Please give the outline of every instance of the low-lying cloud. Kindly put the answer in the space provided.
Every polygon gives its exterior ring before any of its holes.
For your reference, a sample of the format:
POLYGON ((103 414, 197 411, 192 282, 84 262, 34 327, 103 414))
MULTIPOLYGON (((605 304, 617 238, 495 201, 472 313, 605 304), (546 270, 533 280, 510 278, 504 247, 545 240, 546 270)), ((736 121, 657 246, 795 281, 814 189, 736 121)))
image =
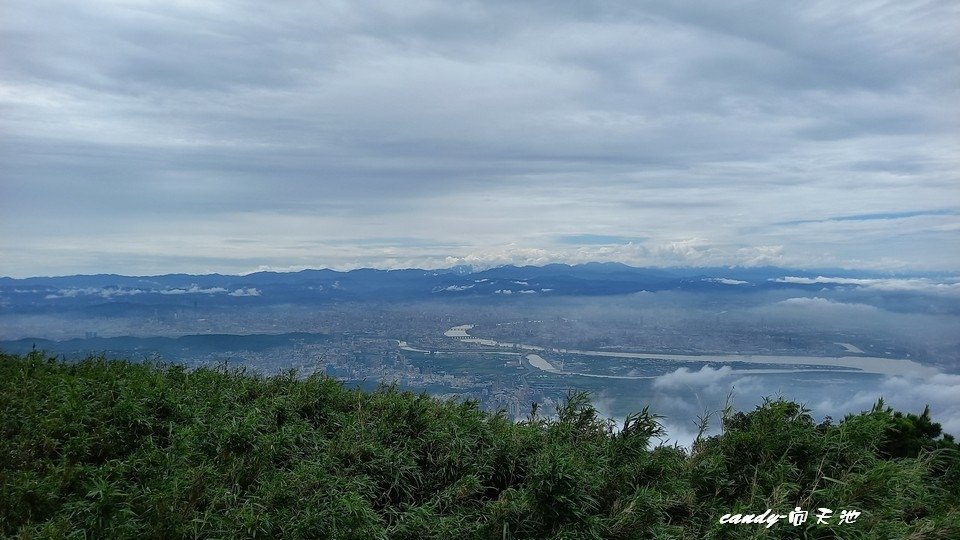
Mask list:
POLYGON ((261 295, 261 291, 259 289, 252 287, 247 288, 239 288, 228 293, 229 296, 240 297, 252 297, 261 295))
POLYGON ((118 287, 96 288, 98 287, 60 289, 53 293, 46 294, 45 298, 50 300, 82 297, 87 296, 95 296, 109 299, 110 298, 146 294, 174 295, 210 295, 225 294, 236 297, 247 297, 260 296, 261 291, 254 287, 236 289, 231 291, 221 287, 201 287, 195 284, 188 287, 180 287, 160 289, 126 288, 118 287))
POLYGON ((653 383, 655 388, 668 389, 674 389, 686 387, 712 387, 733 374, 733 369, 729 366, 722 366, 719 368, 713 368, 709 366, 703 366, 699 371, 692 371, 688 368, 682 367, 671 373, 657 377, 653 383))
MULTIPOLYGON (((960 375, 941 373, 928 377, 885 376, 865 379, 847 378, 822 384, 807 381, 801 384, 784 385, 765 375, 743 375, 728 366, 717 368, 706 366, 697 371, 681 368, 656 378, 652 386, 663 394, 654 395, 655 412, 666 416, 669 426, 678 433, 670 438, 689 446, 694 434, 691 428, 697 416, 712 412, 714 422, 709 433, 718 432, 717 417, 732 392, 734 408, 741 410, 749 410, 766 397, 791 399, 805 405, 818 420, 826 416, 839 420, 847 415, 869 410, 882 397, 887 406, 897 410, 919 414, 926 405, 930 407, 932 418, 941 424, 945 433, 960 436, 960 375)), ((797 381, 808 379, 803 375, 797 375, 797 381)))
POLYGON ((832 285, 849 285, 871 290, 891 292, 905 292, 956 296, 960 296, 960 278, 952 278, 944 280, 936 280, 928 278, 859 278, 829 277, 819 276, 815 278, 788 276, 774 280, 778 282, 805 285, 827 284, 832 285))
POLYGON ((850 303, 837 301, 821 297, 794 297, 777 302, 776 305, 781 306, 812 310, 842 311, 861 312, 879 312, 880 309, 871 305, 859 303, 850 303))

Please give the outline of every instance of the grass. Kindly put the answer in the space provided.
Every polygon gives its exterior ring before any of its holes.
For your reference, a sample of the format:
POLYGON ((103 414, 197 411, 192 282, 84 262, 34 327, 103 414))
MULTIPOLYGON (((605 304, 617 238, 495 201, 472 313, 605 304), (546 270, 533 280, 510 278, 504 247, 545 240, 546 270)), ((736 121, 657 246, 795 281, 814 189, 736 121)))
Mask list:
POLYGON ((67 365, 36 352, 24 356, 0 355, 0 536, 17 538, 617 538, 960 538, 960 448, 928 415, 896 413, 878 403, 873 410, 817 425, 802 406, 785 400, 768 400, 749 412, 724 411, 722 435, 698 438, 691 450, 653 444, 663 429, 648 409, 630 417, 621 431, 599 415, 584 393, 571 393, 554 418, 533 413, 521 424, 481 411, 473 402, 444 402, 385 386, 373 393, 348 389, 323 375, 301 379, 291 372, 272 377, 229 371, 129 363, 95 358, 67 365), (829 525, 779 523, 773 526, 720 524, 720 516, 730 513, 788 512, 798 505, 814 513, 819 506, 834 509, 835 517, 829 525), (837 524, 842 508, 863 512, 855 523, 837 524))

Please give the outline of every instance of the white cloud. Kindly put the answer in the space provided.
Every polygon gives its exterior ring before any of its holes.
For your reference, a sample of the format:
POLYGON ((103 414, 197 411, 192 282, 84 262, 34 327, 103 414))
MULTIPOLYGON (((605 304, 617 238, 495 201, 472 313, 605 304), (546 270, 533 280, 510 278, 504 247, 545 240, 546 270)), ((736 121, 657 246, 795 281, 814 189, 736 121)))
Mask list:
POLYGON ((824 284, 851 285, 867 289, 883 291, 895 291, 956 296, 960 295, 960 279, 956 278, 940 281, 927 278, 849 278, 820 276, 812 278, 788 276, 774 280, 778 282, 807 285, 824 284))
POLYGON ((819 297, 793 297, 777 302, 776 305, 806 309, 845 310, 867 312, 879 312, 879 308, 867 304, 838 302, 830 299, 819 297))
POLYGON ((54 293, 46 295, 45 299, 74 298, 82 296, 99 296, 105 298, 109 298, 121 296, 129 296, 141 294, 148 292, 140 289, 120 288, 101 288, 92 287, 88 288, 77 288, 61 289, 54 293))
POLYGON ((728 397, 732 395, 735 410, 749 411, 765 397, 781 397, 801 403, 809 409, 816 419, 830 415, 836 422, 846 415, 868 411, 882 396, 887 406, 899 411, 918 414, 929 404, 933 420, 941 424, 945 433, 960 437, 960 375, 940 373, 927 377, 884 376, 861 381, 857 379, 848 380, 812 379, 798 375, 795 380, 785 384, 783 379, 772 379, 770 375, 754 375, 742 376, 727 365, 718 369, 704 367, 697 371, 682 368, 654 379, 654 388, 661 391, 652 398, 654 412, 665 415, 671 426, 671 436, 677 430, 675 438, 685 442, 692 439, 691 429, 677 422, 693 419, 705 413, 713 413, 712 434, 717 431, 718 415, 728 397))
POLYGON ((705 278, 704 281, 713 282, 728 285, 742 285, 749 284, 749 282, 745 281, 726 278, 705 278))
POLYGON ((941 373, 928 378, 885 377, 875 389, 859 389, 845 396, 831 395, 812 403, 811 407, 819 414, 832 414, 836 419, 846 414, 869 410, 879 397, 883 397, 885 404, 899 411, 917 413, 921 412, 924 406, 930 405, 933 420, 941 424, 945 432, 960 437, 960 375, 946 374, 941 373))
POLYGON ((168 295, 199 294, 217 294, 226 293, 227 289, 220 287, 202 288, 195 284, 187 288, 179 288, 165 289, 157 291, 159 294, 168 295))
MULTIPOLYGON (((783 247, 760 246, 749 248, 710 243, 701 237, 692 239, 651 242, 649 247, 644 245, 631 242, 619 245, 579 246, 575 247, 561 246, 546 248, 520 246, 514 243, 495 248, 479 250, 463 256, 450 256, 439 262, 441 266, 468 265, 478 269, 484 269, 505 265, 529 265, 540 266, 553 263, 619 262, 636 266, 753 266, 775 264, 802 263, 799 259, 788 259, 783 253, 783 247)), ((735 284, 728 280, 727 284, 735 284)))
POLYGON ((245 297, 260 296, 261 293, 259 289, 252 287, 247 288, 239 288, 227 294, 230 296, 239 297, 245 297))
POLYGON ((470 289, 474 287, 474 285, 452 285, 445 287, 436 289, 432 292, 439 292, 443 291, 450 292, 458 292, 470 289))
POLYGON ((94 287, 61 289, 44 297, 48 299, 75 298, 83 296, 97 296, 108 298, 146 294, 176 295, 197 294, 221 294, 226 293, 231 296, 260 296, 260 291, 255 288, 239 288, 228 293, 227 289, 219 287, 202 288, 195 284, 189 287, 183 288, 153 289, 127 288, 100 288, 94 287))
POLYGON ((706 387, 716 385, 720 380, 733 375, 733 369, 729 366, 723 366, 715 369, 709 366, 703 366, 699 371, 692 371, 688 368, 682 367, 671 373, 657 377, 654 381, 654 387, 662 389, 673 389, 693 386, 706 387))

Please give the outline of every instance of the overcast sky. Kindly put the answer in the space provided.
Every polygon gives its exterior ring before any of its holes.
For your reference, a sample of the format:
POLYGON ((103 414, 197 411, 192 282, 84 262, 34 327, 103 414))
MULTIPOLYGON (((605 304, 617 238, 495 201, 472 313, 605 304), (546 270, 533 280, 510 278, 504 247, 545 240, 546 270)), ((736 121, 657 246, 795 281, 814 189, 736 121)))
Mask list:
POLYGON ((79 273, 249 272, 262 268, 430 267, 614 260, 636 265, 774 265, 955 271, 960 268, 960 6, 957 2, 658 2, 392 2, 3 0, 0 9, 0 274, 16 276, 79 273))

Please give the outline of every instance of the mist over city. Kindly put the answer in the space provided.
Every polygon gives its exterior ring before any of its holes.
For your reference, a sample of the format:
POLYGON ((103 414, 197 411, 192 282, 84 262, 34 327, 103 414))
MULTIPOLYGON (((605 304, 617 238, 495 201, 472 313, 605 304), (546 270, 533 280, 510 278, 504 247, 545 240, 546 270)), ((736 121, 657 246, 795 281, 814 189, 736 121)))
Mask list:
POLYGON ((201 366, 227 364, 269 374, 295 367, 305 376, 318 371, 355 385, 392 384, 446 398, 475 400, 490 411, 502 409, 519 421, 536 401, 548 412, 571 390, 589 390, 601 410, 616 421, 648 404, 664 416, 674 441, 690 444, 698 417, 719 412, 728 401, 746 408, 767 397, 782 396, 799 400, 822 416, 842 417, 871 407, 879 398, 910 411, 929 405, 948 429, 958 429, 960 416, 960 281, 955 277, 854 277, 778 268, 642 269, 611 263, 445 270, 264 272, 239 276, 86 276, 0 280, 3 302, 1 347, 18 352, 40 348, 75 360, 92 353, 201 366))

